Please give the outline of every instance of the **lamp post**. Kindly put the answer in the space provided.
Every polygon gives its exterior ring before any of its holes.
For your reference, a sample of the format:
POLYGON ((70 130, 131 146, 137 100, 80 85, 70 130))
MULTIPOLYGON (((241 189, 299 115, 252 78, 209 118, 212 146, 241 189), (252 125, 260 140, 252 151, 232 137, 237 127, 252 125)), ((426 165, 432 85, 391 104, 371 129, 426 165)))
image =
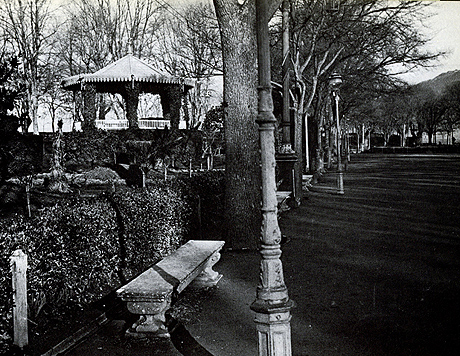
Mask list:
POLYGON ((259 94, 257 122, 259 126, 259 132, 261 156, 262 190, 262 216, 263 214, 260 254, 262 258, 260 264, 260 277, 255 300, 250 307, 255 313, 255 320, 258 337, 258 356, 291 356, 291 335, 290 322, 291 316, 290 311, 294 303, 289 299, 287 287, 284 282, 282 263, 280 259, 281 253, 281 233, 278 225, 275 172, 275 156, 274 131, 276 120, 273 114, 273 103, 271 94, 270 65, 270 55, 268 31, 268 0, 256 0, 257 27, 259 94))
POLYGON ((347 162, 350 162, 351 160, 351 148, 350 144, 351 144, 349 128, 349 124, 347 123, 346 135, 347 145, 347 162))
POLYGON ((289 13, 290 7, 289 0, 283 0, 282 5, 282 26, 283 38, 282 36, 283 64, 282 68, 283 82, 282 88, 283 96, 283 108, 281 126, 282 133, 280 149, 276 154, 276 162, 278 171, 278 175, 277 179, 280 183, 278 190, 283 191, 292 191, 291 198, 288 205, 295 206, 300 205, 302 192, 302 175, 301 168, 297 153, 293 149, 291 141, 291 126, 290 93, 290 62, 291 64, 289 45, 289 19, 290 15, 289 13))
POLYGON ((341 130, 340 126, 339 103, 339 88, 343 81, 341 76, 337 73, 333 73, 329 78, 329 83, 332 90, 332 94, 334 98, 336 119, 337 133, 337 194, 344 195, 343 178, 343 172, 341 160, 341 130))

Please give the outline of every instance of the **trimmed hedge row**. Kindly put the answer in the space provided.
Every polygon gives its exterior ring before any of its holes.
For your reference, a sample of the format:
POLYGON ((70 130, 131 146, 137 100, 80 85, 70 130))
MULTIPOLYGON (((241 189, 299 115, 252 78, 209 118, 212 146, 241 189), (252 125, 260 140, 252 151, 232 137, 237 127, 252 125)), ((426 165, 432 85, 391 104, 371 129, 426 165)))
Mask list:
POLYGON ((188 224, 189 208, 187 204, 180 196, 177 190, 170 186, 159 182, 156 186, 151 186, 146 189, 136 188, 124 188, 109 196, 110 200, 119 220, 119 240, 122 247, 120 252, 121 260, 120 270, 122 274, 120 277, 123 282, 130 279, 179 247, 184 241, 184 237, 188 224))
POLYGON ((0 295, 0 305, 2 317, 0 321, 0 332, 5 340, 9 340, 7 331, 11 331, 12 304, 11 295, 11 274, 9 266, 9 258, 14 249, 21 248, 28 256, 29 267, 27 273, 29 313, 29 318, 34 321, 43 309, 55 315, 63 312, 64 308, 70 305, 82 305, 96 300, 109 290, 110 286, 117 283, 117 276, 114 272, 119 264, 117 251, 115 214, 109 208, 106 201, 87 201, 79 199, 70 199, 43 210, 40 215, 28 220, 19 215, 13 216, 1 221, 0 231, 0 282, 2 290, 7 292, 0 295), (99 219, 101 212, 105 212, 103 219, 99 219))
POLYGON ((182 179, 176 184, 181 188, 183 198, 191 208, 191 215, 189 221, 187 235, 190 239, 219 239, 223 236, 224 206, 224 190, 225 186, 224 175, 222 171, 208 171, 201 174, 193 176, 190 178, 182 179))
POLYGON ((198 177, 176 179, 167 182, 159 181, 145 189, 122 187, 114 193, 106 193, 94 198, 68 197, 51 206, 44 207, 31 220, 16 214, 0 221, 0 289, 6 292, 0 294, 0 353, 11 345, 12 323, 12 297, 9 257, 16 248, 22 248, 29 257, 28 282, 29 315, 32 321, 45 309, 51 314, 63 313, 66 307, 87 304, 97 300, 176 249, 189 238, 197 238, 197 201, 201 202, 201 228, 205 229, 223 225, 217 221, 221 215, 222 204, 223 174, 212 172, 198 177))
MULTIPOLYGON (((66 171, 79 171, 91 169, 98 166, 112 166, 115 162, 115 155, 124 156, 125 163, 135 162, 140 165, 151 166, 155 162, 155 158, 163 158, 160 156, 173 154, 176 158, 176 163, 183 158, 184 162, 180 162, 188 167, 190 157, 194 162, 201 160, 202 135, 200 131, 180 130, 174 133, 169 130, 134 130, 108 131, 96 130, 78 131, 64 133, 63 148, 65 153, 64 164, 66 171)), ((52 152, 53 134, 44 134, 45 168, 49 168, 52 152)))

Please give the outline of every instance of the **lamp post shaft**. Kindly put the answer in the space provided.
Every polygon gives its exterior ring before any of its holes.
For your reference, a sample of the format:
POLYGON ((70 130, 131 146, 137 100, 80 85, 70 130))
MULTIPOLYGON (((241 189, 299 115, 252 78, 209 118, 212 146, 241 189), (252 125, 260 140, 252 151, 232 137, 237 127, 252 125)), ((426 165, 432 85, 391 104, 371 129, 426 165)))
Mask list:
POLYGON ((281 253, 280 243, 281 237, 277 216, 276 182, 275 177, 275 155, 274 132, 276 120, 273 114, 273 101, 271 96, 269 43, 268 32, 268 5, 266 0, 256 0, 259 83, 259 94, 257 123, 259 124, 259 133, 261 153, 262 191, 262 221, 260 275, 260 279, 256 294, 256 299, 250 307, 255 311, 255 320, 258 337, 258 356, 291 356, 290 310, 293 303, 289 298, 287 288, 284 282, 282 263, 280 259, 281 253))
POLYGON ((283 0, 282 7, 282 40, 283 62, 282 66, 283 84, 283 103, 282 126, 282 143, 281 152, 293 153, 291 142, 290 119, 290 75, 289 71, 290 65, 290 55, 289 32, 289 0, 283 0))
POLYGON ((342 145, 340 121, 339 110, 339 97, 336 89, 333 93, 335 101, 336 122, 337 128, 337 194, 344 194, 343 177, 343 172, 341 158, 341 145, 342 145))

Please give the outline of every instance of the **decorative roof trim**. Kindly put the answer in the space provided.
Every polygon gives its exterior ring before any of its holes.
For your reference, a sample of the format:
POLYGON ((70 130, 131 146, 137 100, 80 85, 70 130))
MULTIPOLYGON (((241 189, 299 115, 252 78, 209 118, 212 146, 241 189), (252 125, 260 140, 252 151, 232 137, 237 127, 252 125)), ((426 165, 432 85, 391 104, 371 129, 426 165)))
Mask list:
POLYGON ((129 83, 133 81, 138 82, 152 83, 163 84, 170 84, 185 85, 190 87, 194 87, 194 81, 191 79, 176 77, 154 76, 138 78, 134 77, 132 78, 127 76, 119 77, 99 77, 92 74, 83 74, 69 77, 62 80, 61 84, 63 88, 69 88, 78 84, 90 83, 117 82, 124 82, 129 83))
POLYGON ((130 83, 134 82, 162 84, 169 84, 184 85, 190 87, 194 87, 194 82, 192 79, 176 77, 171 77, 161 74, 149 64, 130 54, 129 54, 99 70, 92 74, 82 74, 71 76, 62 80, 61 82, 61 86, 66 89, 75 89, 74 86, 86 83, 99 83, 122 82, 130 83), (121 73, 118 75, 116 68, 121 73), (128 71, 126 71, 126 66, 128 67, 128 71))

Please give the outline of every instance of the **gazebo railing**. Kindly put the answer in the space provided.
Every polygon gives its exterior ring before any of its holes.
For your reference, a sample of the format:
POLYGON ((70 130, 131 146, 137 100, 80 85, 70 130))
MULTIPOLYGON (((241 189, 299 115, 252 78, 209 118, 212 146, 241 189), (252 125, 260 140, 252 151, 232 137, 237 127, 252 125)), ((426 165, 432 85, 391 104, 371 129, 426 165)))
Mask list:
POLYGON ((170 127, 170 121, 168 120, 157 119, 155 120, 149 120, 141 119, 137 122, 139 123, 139 128, 144 129, 164 129, 166 125, 167 126, 170 127))
MULTIPOLYGON (((127 129, 129 126, 127 120, 96 120, 96 127, 100 129, 107 130, 118 130, 127 129)), ((170 127, 170 121, 161 119, 152 120, 140 119, 138 122, 140 129, 163 129, 167 126, 170 127)))
POLYGON ((109 130, 116 130, 127 129, 128 127, 128 121, 126 120, 96 120, 96 126, 98 129, 109 130))

